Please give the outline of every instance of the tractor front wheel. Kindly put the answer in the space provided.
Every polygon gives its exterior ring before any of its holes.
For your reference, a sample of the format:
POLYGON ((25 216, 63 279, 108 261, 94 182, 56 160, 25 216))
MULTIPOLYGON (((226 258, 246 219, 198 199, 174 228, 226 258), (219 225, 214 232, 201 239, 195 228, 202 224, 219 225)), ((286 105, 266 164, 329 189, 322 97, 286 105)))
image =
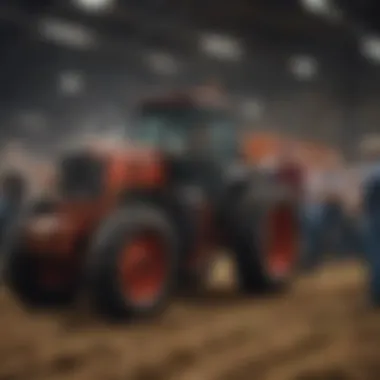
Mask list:
POLYGON ((4 277, 5 282, 15 296, 26 306, 31 309, 42 308, 51 308, 67 306, 75 301, 78 288, 75 279, 64 270, 64 265, 58 262, 51 262, 37 257, 34 252, 20 248, 10 252, 5 264, 4 277))
POLYGON ((47 200, 40 200, 29 205, 28 210, 17 219, 9 229, 5 237, 4 249, 3 278, 5 284, 18 299, 26 306, 30 308, 45 308, 66 306, 74 302, 79 288, 78 278, 71 262, 61 261, 54 258, 54 251, 50 254, 42 256, 31 247, 30 247, 25 234, 25 225, 29 218, 41 215, 48 214, 54 210, 54 204, 47 200))
POLYGON ((141 205, 133 205, 116 212, 100 228, 95 238, 89 259, 88 272, 90 300, 93 305, 100 313, 107 317, 121 319, 136 317, 147 317, 162 311, 168 304, 169 300, 175 289, 178 266, 178 258, 177 239, 172 225, 160 210, 141 205))

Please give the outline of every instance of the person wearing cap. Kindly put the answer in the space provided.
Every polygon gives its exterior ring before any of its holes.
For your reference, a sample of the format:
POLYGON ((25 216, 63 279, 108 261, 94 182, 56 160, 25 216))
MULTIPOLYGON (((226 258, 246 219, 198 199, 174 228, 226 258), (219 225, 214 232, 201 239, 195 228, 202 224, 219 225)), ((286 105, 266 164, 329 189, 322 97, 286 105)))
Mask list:
POLYGON ((361 230, 363 238, 363 244, 365 260, 367 264, 368 274, 368 284, 371 303, 376 306, 380 306, 380 135, 369 136, 363 140, 360 146, 360 151, 363 161, 357 172, 357 179, 360 186, 357 201, 357 207, 361 212, 361 230))

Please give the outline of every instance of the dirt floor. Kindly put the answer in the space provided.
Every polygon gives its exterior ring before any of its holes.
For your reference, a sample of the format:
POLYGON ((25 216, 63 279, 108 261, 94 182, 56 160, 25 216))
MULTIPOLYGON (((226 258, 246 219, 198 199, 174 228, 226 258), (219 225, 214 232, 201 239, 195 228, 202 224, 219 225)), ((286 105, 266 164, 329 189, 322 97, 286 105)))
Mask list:
POLYGON ((229 281, 223 282, 221 273, 215 286, 219 288, 201 296, 185 300, 176 300, 172 308, 161 318, 153 322, 120 326, 109 326, 77 311, 70 311, 64 314, 32 315, 24 312, 4 290, 0 297, 0 380, 240 380, 321 380, 380 379, 380 313, 370 309, 366 303, 363 279, 363 274, 358 266, 351 264, 328 267, 309 277, 300 279, 288 295, 270 299, 249 299, 240 297, 229 288, 229 281))

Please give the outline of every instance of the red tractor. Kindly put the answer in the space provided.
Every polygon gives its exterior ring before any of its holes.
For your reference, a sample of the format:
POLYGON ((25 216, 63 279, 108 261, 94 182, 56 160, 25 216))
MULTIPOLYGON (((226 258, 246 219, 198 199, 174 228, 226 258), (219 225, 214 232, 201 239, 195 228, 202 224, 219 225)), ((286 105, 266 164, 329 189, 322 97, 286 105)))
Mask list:
POLYGON ((146 100, 136 110, 136 118, 130 136, 133 145, 119 149, 108 148, 100 149, 89 148, 65 153, 57 165, 57 178, 53 189, 57 196, 54 200, 44 199, 33 203, 10 231, 5 248, 5 282, 21 302, 31 308, 64 305, 73 301, 79 293, 87 295, 93 308, 107 317, 127 318, 148 316, 164 309, 170 301, 172 295, 181 289, 198 284, 211 257, 210 253, 221 249, 230 251, 236 263, 238 282, 242 291, 250 294, 283 288, 292 278, 298 259, 299 228, 297 202, 284 182, 270 178, 246 164, 241 153, 236 124, 228 109, 208 104, 201 104, 191 95, 146 100))

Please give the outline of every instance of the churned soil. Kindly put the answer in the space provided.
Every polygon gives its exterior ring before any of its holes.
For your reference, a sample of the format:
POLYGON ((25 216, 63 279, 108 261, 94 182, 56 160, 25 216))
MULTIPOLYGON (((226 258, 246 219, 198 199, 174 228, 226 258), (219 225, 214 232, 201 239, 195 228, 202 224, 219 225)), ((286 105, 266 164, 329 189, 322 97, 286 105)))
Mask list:
POLYGON ((52 313, 31 313, 23 310, 5 289, 0 290, 0 380, 289 380, 378 380, 380 376, 380 313, 367 306, 365 288, 365 274, 356 263, 350 264, 331 265, 310 276, 299 278, 287 294, 269 298, 249 298, 238 295, 231 285, 230 271, 218 268, 217 280, 209 291, 197 296, 174 300, 172 307, 161 317, 153 321, 118 325, 111 325, 96 319, 88 313, 79 309, 52 313))

